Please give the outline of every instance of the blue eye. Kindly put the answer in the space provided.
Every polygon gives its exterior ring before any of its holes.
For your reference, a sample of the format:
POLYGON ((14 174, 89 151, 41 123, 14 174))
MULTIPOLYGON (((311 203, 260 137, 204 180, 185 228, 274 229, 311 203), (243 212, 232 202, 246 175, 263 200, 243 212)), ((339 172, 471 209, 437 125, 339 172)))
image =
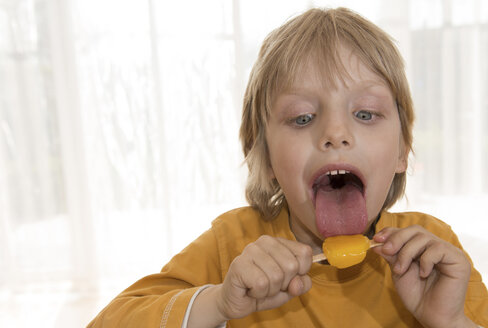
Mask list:
POLYGON ((294 123, 300 126, 306 125, 307 124, 311 122, 314 117, 314 115, 312 114, 303 114, 305 115, 301 115, 294 119, 294 123))
POLYGON ((358 119, 368 121, 366 120, 371 120, 373 118, 373 114, 371 112, 363 110, 356 112, 355 115, 358 119))

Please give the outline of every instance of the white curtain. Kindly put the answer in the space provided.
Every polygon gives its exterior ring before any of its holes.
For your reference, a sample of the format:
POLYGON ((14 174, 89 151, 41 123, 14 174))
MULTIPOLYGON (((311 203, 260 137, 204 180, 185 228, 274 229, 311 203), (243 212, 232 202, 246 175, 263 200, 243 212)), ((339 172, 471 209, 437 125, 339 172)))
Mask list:
POLYGON ((51 327, 83 326, 119 291, 144 275, 159 271, 168 259, 206 229, 217 215, 236 206, 245 206, 244 186, 247 173, 238 139, 242 95, 251 66, 265 34, 295 14, 313 6, 348 6, 374 21, 394 37, 405 58, 416 108, 415 155, 411 159, 406 201, 398 203, 396 210, 421 210, 435 215, 452 225, 485 277, 488 272, 488 262, 482 254, 488 245, 486 205, 488 201, 488 63, 488 3, 480 0, 273 1, 251 0, 161 1, 153 0, 0 0, 0 327, 33 325, 51 327))

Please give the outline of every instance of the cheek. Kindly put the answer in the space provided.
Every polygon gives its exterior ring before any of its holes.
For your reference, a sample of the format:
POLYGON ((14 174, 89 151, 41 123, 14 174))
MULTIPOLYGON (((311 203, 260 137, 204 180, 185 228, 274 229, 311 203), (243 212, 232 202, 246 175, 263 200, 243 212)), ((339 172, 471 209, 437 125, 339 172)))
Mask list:
POLYGON ((382 206, 385 200, 396 172, 401 161, 401 147, 400 136, 393 131, 382 136, 382 142, 378 138, 375 143, 371 143, 368 147, 367 146, 370 166, 369 167, 370 173, 372 178, 368 187, 368 209, 370 215, 375 216, 382 206))
POLYGON ((388 191, 391 183, 394 177, 397 170, 400 159, 400 152, 398 146, 393 145, 380 150, 379 150, 374 153, 376 158, 375 163, 376 168, 374 171, 377 176, 378 181, 382 188, 386 188, 385 195, 388 191))
POLYGON ((300 152, 300 148, 296 149, 291 145, 281 145, 277 148, 270 150, 271 165, 277 179, 280 180, 285 180, 284 177, 290 177, 290 175, 296 176, 300 170, 302 166, 301 161, 303 157, 300 152))
POLYGON ((374 162, 390 172, 390 168, 395 172, 401 158, 402 144, 402 137, 400 131, 400 127, 395 124, 386 129, 382 129, 376 133, 370 134, 364 139, 370 141, 366 144, 362 144, 374 158, 374 162))
POLYGON ((272 171, 275 177, 285 193, 291 196, 291 193, 295 193, 302 189, 300 184, 303 179, 304 169, 306 165, 306 159, 310 156, 307 154, 308 150, 298 145, 291 140, 282 139, 281 141, 272 143, 269 144, 269 148, 272 171))
POLYGON ((282 134, 274 135, 268 139, 268 146, 272 167, 274 172, 277 173, 280 171, 292 171, 296 169, 300 166, 300 162, 306 154, 306 151, 303 146, 303 142, 293 135, 282 134))

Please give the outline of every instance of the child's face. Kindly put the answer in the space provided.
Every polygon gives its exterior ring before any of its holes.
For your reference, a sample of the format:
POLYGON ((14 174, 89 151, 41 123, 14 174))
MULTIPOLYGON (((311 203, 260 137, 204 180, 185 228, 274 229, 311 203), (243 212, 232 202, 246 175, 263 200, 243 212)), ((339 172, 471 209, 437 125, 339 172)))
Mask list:
POLYGON ((292 88, 278 94, 274 100, 268 124, 266 137, 270 155, 271 173, 278 181, 284 193, 290 209, 292 229, 299 241, 318 245, 324 237, 336 234, 365 233, 380 212, 395 174, 406 170, 406 156, 403 145, 399 118, 396 104, 389 88, 381 78, 369 70, 358 58, 347 49, 341 49, 341 58, 350 77, 341 82, 337 79, 335 89, 317 75, 313 63, 301 72, 292 88), (331 179, 323 174, 336 171, 352 171, 361 181, 350 177, 338 183, 341 188, 331 186, 331 179))

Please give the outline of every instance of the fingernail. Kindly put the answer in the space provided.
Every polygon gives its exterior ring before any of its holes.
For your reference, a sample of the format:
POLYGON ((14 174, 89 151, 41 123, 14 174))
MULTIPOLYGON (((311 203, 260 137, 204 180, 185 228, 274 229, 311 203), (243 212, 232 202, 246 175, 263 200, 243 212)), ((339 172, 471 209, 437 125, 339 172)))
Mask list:
POLYGON ((393 247, 392 243, 390 242, 386 242, 383 247, 384 250, 391 250, 393 247))
POLYGON ((378 242, 384 242, 384 241, 386 238, 387 237, 382 234, 377 234, 373 237, 373 241, 374 240, 378 242))
POLYGON ((400 273, 401 271, 401 265, 400 263, 396 263, 394 267, 394 271, 397 273, 400 273))

